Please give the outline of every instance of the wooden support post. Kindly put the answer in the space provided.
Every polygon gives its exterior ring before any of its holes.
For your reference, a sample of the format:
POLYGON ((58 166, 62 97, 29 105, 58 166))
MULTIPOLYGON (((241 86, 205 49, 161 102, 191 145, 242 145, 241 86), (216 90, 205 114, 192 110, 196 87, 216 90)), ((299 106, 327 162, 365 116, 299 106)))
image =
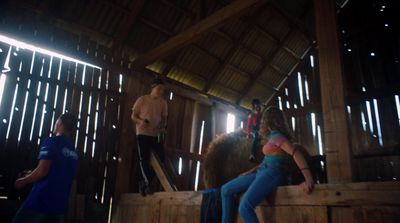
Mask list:
POLYGON ((151 152, 150 157, 150 162, 156 174, 156 175, 165 191, 168 192, 172 192, 176 190, 173 185, 171 181, 166 172, 165 168, 163 168, 159 161, 155 156, 153 152, 151 152))
POLYGON ((324 150, 326 154, 328 182, 332 183, 343 182, 351 182, 353 178, 352 157, 349 135, 349 130, 346 118, 345 107, 343 77, 340 44, 338 38, 336 19, 335 0, 314 0, 317 37, 319 48, 320 80, 321 92, 321 100, 324 124, 325 147, 324 150))

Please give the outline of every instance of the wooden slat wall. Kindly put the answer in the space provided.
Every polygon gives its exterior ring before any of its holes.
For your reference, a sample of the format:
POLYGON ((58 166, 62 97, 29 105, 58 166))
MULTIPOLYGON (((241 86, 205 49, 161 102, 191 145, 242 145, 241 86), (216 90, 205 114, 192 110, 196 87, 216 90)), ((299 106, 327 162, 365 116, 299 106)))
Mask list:
POLYGON ((311 64, 311 57, 305 58, 303 64, 298 71, 300 74, 301 79, 300 80, 302 88, 299 87, 299 82, 298 73, 296 72, 291 75, 285 85, 283 85, 280 91, 272 101, 268 104, 277 107, 281 107, 287 119, 287 121, 292 130, 295 137, 295 141, 305 146, 311 155, 319 155, 319 148, 318 143, 319 143, 317 127, 320 126, 322 131, 322 124, 319 84, 318 67, 316 52, 312 52, 311 55, 313 59, 313 67, 311 64), (311 113, 315 113, 315 129, 313 130, 311 113), (292 118, 294 118, 294 128, 293 130, 292 118), (303 107, 301 103, 301 97, 303 100, 303 107), (317 134, 313 137, 313 131, 317 134), (308 100, 307 96, 306 92, 308 92, 308 100))
POLYGON ((349 37, 343 41, 352 43, 352 47, 354 51, 350 53, 344 49, 343 55, 345 63, 346 80, 348 84, 347 93, 349 97, 348 104, 351 110, 349 117, 351 124, 352 146, 355 160, 356 181, 369 181, 398 180, 400 177, 400 155, 399 151, 400 145, 399 135, 400 129, 400 124, 398 115, 400 111, 396 107, 395 95, 400 96, 400 88, 399 69, 392 59, 397 57, 398 53, 398 44, 395 35, 390 36, 390 32, 383 35, 378 38, 369 30, 360 30, 358 34, 349 34, 349 37), (370 44, 375 42, 385 42, 385 44, 378 44, 374 45, 374 49, 377 54, 375 57, 370 57, 370 44), (368 106, 370 109, 370 115, 372 122, 372 126, 369 121, 368 106), (380 138, 378 128, 378 120, 380 125, 381 139, 380 138), (377 111, 380 116, 375 116, 377 111), (362 113, 364 117, 364 121, 362 118, 362 113))
MULTIPOLYGON (((0 115, 3 125, 0 129, 0 171, 1 195, 13 199, 20 195, 12 187, 18 173, 25 169, 33 169, 36 165, 36 159, 40 143, 49 135, 58 116, 65 112, 70 112, 78 118, 79 126, 76 136, 76 142, 77 151, 80 157, 78 166, 77 181, 77 193, 86 195, 87 201, 108 204, 114 192, 116 165, 116 152, 121 122, 121 111, 122 93, 126 89, 120 81, 120 74, 107 68, 102 69, 80 62, 72 61, 22 48, 11 45, 6 42, 0 42, 0 61, 2 73, 6 77, 0 110, 0 115), (10 70, 4 68, 9 57, 8 66, 10 70)), ((45 48, 52 49, 84 61, 91 57, 94 62, 111 63, 110 53, 84 37, 75 36, 61 30, 50 28, 41 24, 10 17, 1 23, 2 34, 45 48)))
MULTIPOLYGON (((385 78, 385 75, 380 75, 380 71, 368 72, 363 70, 360 64, 365 63, 358 49, 367 47, 358 45, 364 42, 358 40, 353 42, 354 47, 351 55, 344 53, 346 102, 348 106, 347 111, 351 137, 351 147, 354 161, 355 181, 379 181, 396 180, 400 179, 400 158, 398 150, 400 143, 399 139, 400 125, 398 118, 398 112, 396 106, 395 95, 400 96, 398 89, 399 81, 395 78, 385 78), (382 138, 380 144, 377 126, 377 119, 379 120, 382 138), (369 104, 373 130, 369 123, 368 108, 367 102, 369 104), (376 117, 376 110, 374 104, 374 99, 376 99, 377 110, 379 114, 378 119, 376 117), (362 91, 362 86, 366 87, 367 91, 362 91), (382 83, 385 83, 387 87, 382 87, 382 83)), ((319 79, 319 72, 317 56, 317 52, 312 52, 314 67, 311 66, 310 59, 307 59, 303 65, 299 70, 301 74, 303 91, 304 107, 300 107, 300 94, 297 73, 292 74, 276 96, 269 104, 279 107, 279 97, 281 98, 283 110, 287 118, 289 126, 292 127, 292 117, 295 117, 295 127, 294 134, 297 141, 306 147, 311 155, 319 155, 319 145, 318 130, 315 138, 313 135, 311 113, 314 113, 316 118, 316 126, 320 126, 323 131, 323 124, 321 115, 321 111, 319 79), (307 80, 310 100, 306 100, 304 80, 307 80), (289 102, 291 108, 287 108, 287 101, 289 102), (288 89, 288 95, 286 95, 285 89, 288 89), (293 108, 296 103, 297 109, 293 108)), ((321 132, 322 146, 324 141, 323 132, 321 132)))
POLYGON ((291 129, 294 136, 294 142, 299 143, 305 147, 310 155, 314 157, 313 160, 316 161, 312 165, 319 169, 314 171, 317 183, 327 183, 325 161, 323 146, 324 139, 323 130, 323 123, 321 109, 321 100, 319 84, 319 78, 317 54, 317 51, 312 51, 309 57, 303 59, 302 65, 294 72, 288 78, 285 84, 281 86, 281 89, 267 105, 281 108, 286 117, 288 125, 291 129))

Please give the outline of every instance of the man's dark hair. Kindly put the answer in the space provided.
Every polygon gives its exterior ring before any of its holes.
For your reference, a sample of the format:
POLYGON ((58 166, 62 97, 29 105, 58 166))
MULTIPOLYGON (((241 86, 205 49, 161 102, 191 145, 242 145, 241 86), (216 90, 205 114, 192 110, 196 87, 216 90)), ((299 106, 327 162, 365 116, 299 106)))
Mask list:
POLYGON ((259 99, 253 99, 252 102, 253 107, 255 105, 260 105, 261 103, 259 99))
POLYGON ((156 78, 152 80, 151 84, 151 88, 153 88, 157 86, 158 85, 164 85, 164 81, 163 80, 159 78, 156 78))
POLYGON ((74 115, 67 113, 66 114, 62 114, 59 118, 59 119, 63 125, 66 131, 72 133, 76 130, 77 126, 77 121, 74 115))

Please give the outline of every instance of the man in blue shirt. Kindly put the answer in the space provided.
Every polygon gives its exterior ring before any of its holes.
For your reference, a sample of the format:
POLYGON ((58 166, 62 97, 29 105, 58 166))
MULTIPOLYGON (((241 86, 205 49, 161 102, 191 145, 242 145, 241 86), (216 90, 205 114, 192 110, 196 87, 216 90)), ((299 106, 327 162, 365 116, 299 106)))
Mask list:
POLYGON ((27 222, 32 223, 47 222, 56 223, 63 222, 63 215, 67 206, 71 187, 76 171, 78 157, 70 137, 72 136, 76 129, 76 120, 74 116, 69 114, 63 114, 57 119, 53 132, 55 136, 47 138, 42 144, 40 150, 38 158, 39 162, 36 168, 25 176, 18 179, 15 183, 16 189, 20 189, 29 184, 34 183, 32 190, 26 200, 21 207, 14 218, 12 223, 23 223, 27 222))

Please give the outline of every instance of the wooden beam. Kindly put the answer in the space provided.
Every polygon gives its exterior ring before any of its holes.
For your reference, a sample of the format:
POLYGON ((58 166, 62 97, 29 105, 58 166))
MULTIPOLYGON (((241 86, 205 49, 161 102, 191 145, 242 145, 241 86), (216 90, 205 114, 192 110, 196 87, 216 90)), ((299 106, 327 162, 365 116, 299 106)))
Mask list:
POLYGON ((168 64, 163 70, 161 74, 163 76, 167 76, 170 71, 171 71, 175 64, 177 60, 178 56, 176 54, 172 60, 168 62, 168 64))
MULTIPOLYGON (((106 46, 109 46, 112 41, 112 36, 107 35, 91 28, 86 27, 73 22, 68 21, 61 19, 59 19, 52 15, 47 14, 48 20, 50 20, 52 25, 57 28, 64 30, 77 35, 82 35, 89 36, 99 44, 106 46)), ((47 12, 38 7, 32 8, 29 4, 22 1, 9 1, 9 6, 8 11, 11 11, 16 14, 22 10, 26 12, 32 13, 37 15, 42 16, 47 12)))
POLYGON ((195 13, 192 12, 182 8, 178 6, 174 3, 173 3, 169 0, 162 0, 162 3, 171 7, 175 9, 176 11, 189 18, 192 20, 194 20, 196 17, 195 13))
MULTIPOLYGON (((315 40, 315 36, 314 35, 304 24, 304 23, 297 18, 295 18, 287 13, 278 3, 271 1, 270 5, 280 14, 293 26, 295 27, 307 36, 311 41, 315 40)), ((308 11, 312 9, 312 4, 310 0, 310 3, 305 6, 304 13, 299 17, 302 17, 306 15, 308 11)))
MULTIPOLYGON (((162 27, 154 22, 149 20, 145 18, 140 18, 140 21, 152 28, 163 33, 165 35, 169 37, 171 37, 175 34, 171 31, 167 30, 167 29, 162 27)), ((220 62, 220 58, 219 58, 208 51, 201 46, 196 43, 191 43, 193 44, 189 45, 195 48, 208 56, 209 56, 220 62)), ((173 63, 172 65, 174 65, 173 63)))
POLYGON ((181 157, 185 159, 191 160, 198 161, 202 162, 204 160, 204 156, 196 153, 188 152, 184 150, 171 149, 167 149, 169 150, 166 150, 166 153, 177 157, 181 157))
MULTIPOLYGON (((277 44, 279 43, 279 39, 275 37, 270 33, 269 32, 253 22, 252 22, 248 20, 244 19, 243 22, 247 23, 248 26, 250 26, 258 31, 264 36, 272 41, 277 44)), ((220 36, 229 41, 232 43, 234 42, 233 38, 231 37, 227 34, 220 30, 217 30, 215 33, 220 36)), ((262 57, 250 49, 246 46, 241 43, 240 43, 242 48, 246 49, 249 52, 257 57, 262 57)), ((283 46, 283 49, 297 58, 300 59, 299 55, 295 54, 292 50, 285 46, 283 46)))
POLYGON ((336 19, 335 0, 314 0, 317 38, 319 49, 318 57, 320 74, 320 82, 322 111, 324 124, 323 129, 325 141, 324 144, 324 151, 326 154, 328 182, 332 183, 343 182, 351 182, 353 178, 352 156, 351 145, 349 137, 349 128, 346 116, 346 108, 344 92, 344 85, 341 55, 341 48, 338 37, 336 19))
POLYGON ((148 19, 149 18, 142 17, 138 20, 144 24, 160 32, 169 37, 174 35, 174 33, 163 27, 148 19))
MULTIPOLYGON (((302 56, 302 59, 293 67, 289 73, 290 74, 296 70, 301 66, 303 66, 309 57, 314 51, 313 49, 314 49, 316 45, 314 42, 306 51, 302 56)), ((289 85, 288 84, 287 80, 286 82, 281 84, 278 88, 278 91, 273 93, 269 99, 265 102, 263 103, 269 106, 271 101, 279 91, 283 89, 285 85, 289 85)))
POLYGON ((286 117, 291 117, 291 116, 295 117, 304 116, 312 112, 317 113, 321 113, 321 105, 318 103, 307 103, 309 104, 305 104, 304 107, 299 107, 296 109, 292 107, 290 109, 286 109, 286 106, 283 110, 283 114, 284 113, 286 117))
POLYGON ((150 163, 154 170, 156 174, 156 175, 165 191, 167 192, 171 192, 176 191, 176 188, 171 181, 170 176, 169 178, 168 174, 165 169, 159 161, 155 156, 153 152, 151 152, 150 157, 150 163))
MULTIPOLYGON (((259 206, 311 206, 315 205, 320 206, 342 206, 365 205, 400 205, 400 182, 366 182, 364 183, 330 184, 316 184, 313 193, 307 194, 300 190, 298 185, 286 186, 280 186, 270 198, 262 202, 259 206)), ((119 204, 121 206, 135 204, 143 204, 156 203, 164 199, 172 204, 191 205, 201 205, 202 195, 203 191, 185 191, 183 192, 176 192, 170 193, 164 192, 154 193, 153 196, 143 197, 139 194, 124 194, 119 204)))
MULTIPOLYGON (((221 105, 234 108, 235 109, 239 112, 246 113, 248 112, 248 110, 233 103, 203 92, 202 91, 172 79, 168 78, 167 79, 167 88, 171 89, 176 91, 185 92, 185 96, 193 99, 197 101, 202 102, 205 104, 210 104, 210 105, 216 102, 221 105)), ((142 69, 138 71, 144 74, 155 76, 159 76, 160 74, 150 70, 146 68, 142 68, 142 69)))
POLYGON ((356 93, 355 92, 351 93, 348 92, 347 102, 350 104, 356 104, 368 100, 385 98, 386 97, 393 97, 393 95, 400 94, 400 85, 393 84, 391 85, 378 88, 370 89, 369 89, 365 92, 360 91, 356 93))
POLYGON ((236 0, 229 5, 219 10, 210 16, 196 24, 178 34, 159 46, 149 51, 135 60, 133 65, 135 69, 145 66, 174 52, 179 49, 193 42, 203 35, 214 30, 223 25, 232 18, 236 18, 251 8, 259 5, 266 0, 236 0))
MULTIPOLYGON (((241 97, 238 99, 237 104, 241 104, 240 103, 246 96, 251 89, 254 84, 257 83, 258 80, 261 75, 263 70, 268 66, 275 67, 271 65, 274 57, 278 54, 281 49, 285 44, 285 43, 290 36, 294 31, 294 29, 291 29, 284 37, 279 43, 277 47, 268 55, 266 61, 268 61, 266 64, 257 71, 256 75, 253 76, 252 79, 248 81, 244 88, 244 90, 241 97)), ((279 73, 284 73, 280 71, 279 73)), ((277 68, 274 69, 277 70, 277 68)), ((284 74, 287 75, 289 74, 284 74)))
MULTIPOLYGON (((211 76, 211 77, 207 82, 203 90, 203 92, 208 92, 211 88, 212 84, 215 82, 219 75, 219 74, 223 72, 229 64, 234 55, 235 55, 236 51, 240 49, 241 45, 241 44, 248 34, 252 27, 248 26, 242 31, 237 39, 233 39, 233 42, 231 42, 232 45, 227 54, 227 55, 218 68, 211 76)), ((255 20, 261 12, 263 10, 259 10, 256 14, 252 16, 250 20, 255 20)), ((222 31, 219 32, 222 33, 222 31)))
MULTIPOLYGON (((270 33, 268 31, 263 29, 263 28, 258 25, 254 25, 255 29, 256 29, 260 32, 266 37, 271 40, 274 41, 274 42, 279 44, 279 39, 275 37, 270 33)), ((298 59, 300 59, 299 55, 298 55, 290 49, 287 47, 286 46, 282 46, 283 51, 284 50, 293 56, 298 59)))

